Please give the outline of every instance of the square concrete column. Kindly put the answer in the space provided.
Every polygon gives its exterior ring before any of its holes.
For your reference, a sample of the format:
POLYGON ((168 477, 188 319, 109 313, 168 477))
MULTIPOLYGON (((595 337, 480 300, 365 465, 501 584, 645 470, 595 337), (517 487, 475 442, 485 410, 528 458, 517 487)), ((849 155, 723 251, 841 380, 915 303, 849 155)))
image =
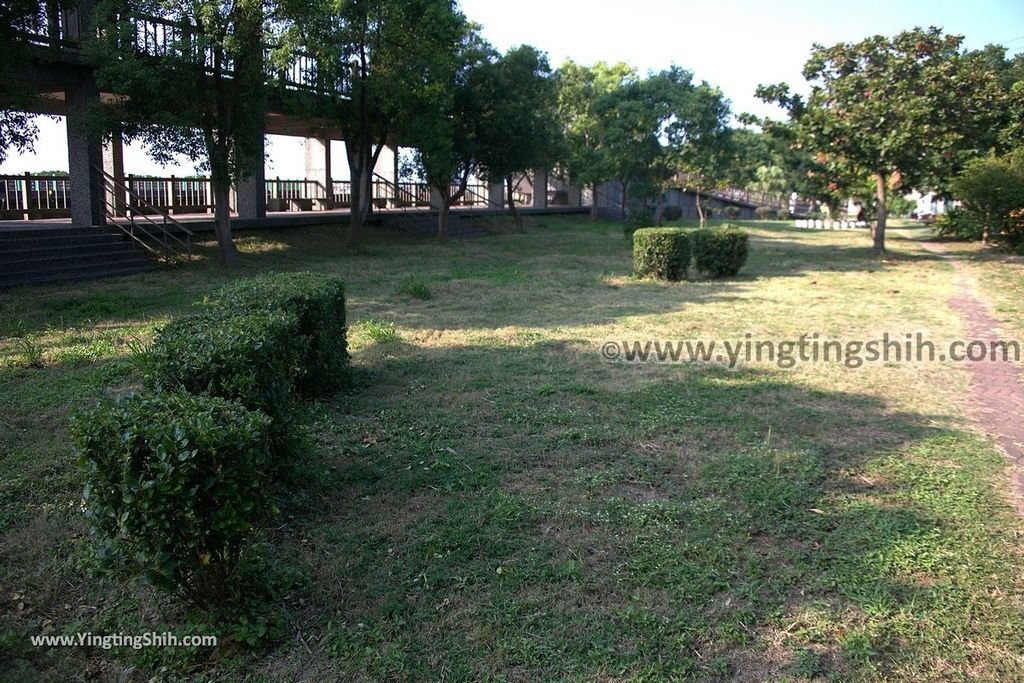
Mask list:
POLYGON ((120 131, 115 131, 109 141, 105 141, 103 145, 103 169, 106 174, 114 178, 113 184, 107 183, 106 192, 106 202, 108 207, 114 207, 115 215, 121 217, 125 216, 125 212, 128 202, 125 189, 126 181, 123 154, 123 141, 120 131))
POLYGON ((66 90, 68 154, 69 163, 71 216, 73 226, 98 226, 104 224, 104 185, 101 171, 104 163, 102 137, 89 130, 85 123, 87 107, 99 105, 99 91, 92 77, 88 76, 66 90))
POLYGON ((533 208, 547 209, 548 185, 548 174, 547 170, 535 169, 532 176, 533 186, 533 208))
MULTIPOLYGON (((380 178, 374 176, 374 181, 382 179, 386 181, 389 186, 385 196, 387 208, 396 208, 398 196, 397 185, 399 178, 397 148, 390 146, 385 146, 380 152, 373 172, 380 178)), ((373 199, 380 199, 377 196, 373 199)))
POLYGON ((319 192, 317 199, 321 210, 333 209, 333 188, 332 165, 330 146, 330 139, 322 138, 305 138, 304 143, 305 165, 305 179, 315 181, 319 192))
POLYGON ((489 184, 489 208, 495 208, 500 209, 504 207, 505 203, 505 186, 503 182, 494 182, 489 184))
POLYGON ((259 139, 257 149, 258 159, 248 175, 239 180, 237 184, 237 212, 239 218, 250 219, 266 217, 266 192, 264 152, 265 148, 265 134, 262 130, 258 132, 259 139))

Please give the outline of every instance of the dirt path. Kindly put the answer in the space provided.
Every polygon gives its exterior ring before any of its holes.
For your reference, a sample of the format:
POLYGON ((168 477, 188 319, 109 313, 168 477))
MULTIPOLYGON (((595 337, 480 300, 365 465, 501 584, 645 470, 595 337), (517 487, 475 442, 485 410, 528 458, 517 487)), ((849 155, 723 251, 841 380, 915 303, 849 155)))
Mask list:
MULTIPOLYGON (((1024 515, 1024 372, 1011 361, 990 358, 983 361, 967 363, 971 376, 971 396, 969 411, 972 418, 1004 452, 1013 464, 1012 487, 1018 510, 1024 515)), ((988 308, 977 292, 976 282, 962 261, 946 254, 941 244, 921 243, 924 248, 949 260, 957 269, 956 294, 948 303, 964 320, 965 334, 968 341, 980 340, 986 342, 1009 338, 998 333, 999 322, 989 314, 988 308)))

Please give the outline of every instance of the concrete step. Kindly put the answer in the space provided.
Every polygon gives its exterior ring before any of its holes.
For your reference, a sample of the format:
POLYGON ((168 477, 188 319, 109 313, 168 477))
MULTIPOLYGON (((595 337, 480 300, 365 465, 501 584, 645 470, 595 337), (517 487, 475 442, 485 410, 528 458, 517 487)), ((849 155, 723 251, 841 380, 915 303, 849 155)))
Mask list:
POLYGON ((130 274, 152 269, 154 265, 147 252, 133 243, 115 228, 82 228, 42 226, 37 228, 0 229, 0 289, 24 285, 100 278, 130 274))
POLYGON ((74 256, 86 257, 91 255, 108 253, 125 248, 132 248, 132 243, 126 240, 119 239, 113 240, 84 240, 73 242, 60 242, 47 246, 40 246, 37 242, 34 246, 15 249, 6 249, 0 248, 0 268, 7 264, 35 260, 53 259, 74 256))
POLYGON ((58 255, 38 254, 31 257, 9 262, 0 261, 0 273, 7 275, 53 271, 60 271, 70 266, 88 266, 115 263, 122 263, 127 265, 137 263, 148 263, 150 260, 142 248, 136 249, 128 245, 87 254, 75 253, 58 255))
POLYGON ((9 237, 0 235, 0 253, 6 253, 38 248, 43 249, 57 248, 65 246, 108 245, 115 245, 124 242, 129 238, 123 235, 111 233, 96 233, 83 235, 46 235, 9 237))
POLYGON ((139 263, 127 264, 115 262, 90 266, 71 267, 58 271, 40 272, 28 274, 13 274, 9 276, 0 271, 0 289, 8 289, 16 287, 98 279, 136 274, 153 270, 155 266, 149 260, 139 263))

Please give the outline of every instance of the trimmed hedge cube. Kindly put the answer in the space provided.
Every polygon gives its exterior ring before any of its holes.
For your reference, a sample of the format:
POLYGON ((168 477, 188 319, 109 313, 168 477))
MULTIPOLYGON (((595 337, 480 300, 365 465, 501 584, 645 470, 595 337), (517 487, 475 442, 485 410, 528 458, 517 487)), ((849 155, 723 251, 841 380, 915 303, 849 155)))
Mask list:
POLYGON ((690 234, 690 238, 696 271, 713 278, 735 276, 745 263, 748 255, 748 233, 730 226, 723 228, 707 228, 694 231, 690 234))
POLYGON ((272 419, 272 433, 275 451, 284 448, 294 411, 294 386, 303 373, 302 362, 307 352, 308 340, 296 335, 299 324, 296 316, 282 313, 260 312, 241 314, 223 310, 213 309, 172 320, 157 333, 150 354, 150 373, 147 379, 148 386, 165 391, 183 390, 195 394, 204 394, 237 401, 250 410, 260 410, 272 419))
POLYGON ((634 271, 641 276, 652 276, 659 279, 676 281, 685 278, 690 259, 690 246, 685 232, 678 228, 643 228, 635 231, 633 235, 633 251, 634 271))
POLYGON ((237 572, 253 527, 272 509, 266 486, 269 418, 223 399, 177 392, 135 396, 118 401, 104 400, 92 409, 74 416, 71 436, 87 474, 84 498, 88 519, 104 545, 105 554, 140 570, 152 584, 180 592, 200 606, 232 600, 237 572))
POLYGON ((236 281, 213 292, 209 301, 215 308, 235 313, 282 312, 295 315, 298 323, 295 333, 304 352, 301 361, 303 373, 297 380, 297 391, 306 396, 329 395, 349 382, 349 357, 347 349, 345 295, 343 281, 326 275, 301 272, 297 273, 271 273, 236 281))

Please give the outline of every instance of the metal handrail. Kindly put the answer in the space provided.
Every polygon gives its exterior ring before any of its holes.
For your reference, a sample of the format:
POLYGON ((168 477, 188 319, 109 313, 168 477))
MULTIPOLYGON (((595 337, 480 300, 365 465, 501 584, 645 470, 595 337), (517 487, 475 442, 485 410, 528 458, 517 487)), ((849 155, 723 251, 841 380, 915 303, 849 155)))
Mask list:
POLYGON ((171 239, 185 249, 186 258, 190 260, 192 255, 191 247, 193 231, 176 220, 166 212, 150 204, 134 192, 127 183, 119 185, 117 179, 99 167, 95 167, 105 180, 104 187, 112 195, 118 192, 123 192, 130 198, 134 199, 136 203, 126 202, 128 213, 127 218, 130 224, 126 227, 118 221, 116 196, 113 200, 107 199, 107 192, 104 193, 104 206, 109 212, 107 219, 124 233, 147 250, 169 262, 173 262, 172 252, 179 256, 181 252, 172 246, 171 239), (147 237, 163 246, 163 255, 134 233, 137 228, 147 237), (149 230, 144 225, 136 223, 136 215, 140 216, 162 234, 162 239, 149 230), (184 240, 168 228, 168 222, 185 234, 184 240), (156 212, 161 216, 162 222, 154 221, 146 211, 156 212))

